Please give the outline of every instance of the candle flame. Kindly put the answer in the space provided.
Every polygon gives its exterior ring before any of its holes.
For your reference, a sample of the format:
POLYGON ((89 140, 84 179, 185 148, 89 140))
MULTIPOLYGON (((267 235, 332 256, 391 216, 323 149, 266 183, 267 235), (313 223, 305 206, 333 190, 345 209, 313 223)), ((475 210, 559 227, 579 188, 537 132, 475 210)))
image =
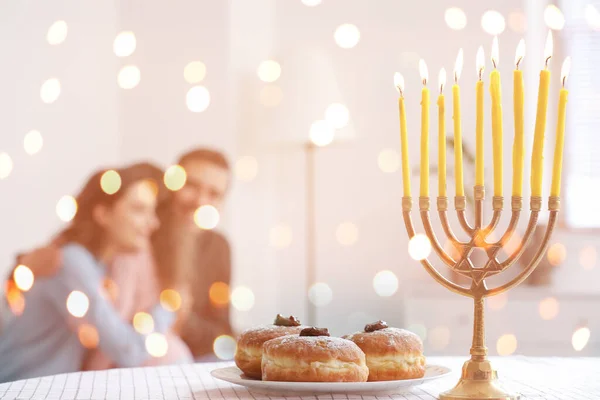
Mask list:
POLYGON ((566 81, 568 77, 570 71, 571 63, 571 59, 572 58, 568 57, 564 60, 561 71, 561 76, 562 86, 565 87, 566 81))
POLYGON ((404 88, 404 79, 402 75, 398 72, 397 71, 394 75, 394 84, 401 96, 403 96, 404 88))
POLYGON ((457 56, 454 69, 454 79, 455 83, 458 83, 458 79, 459 79, 462 72, 463 64, 463 49, 461 48, 457 56))
POLYGON ((552 31, 550 30, 547 37, 545 47, 544 53, 545 65, 546 70, 548 66, 548 64, 553 55, 553 44, 552 31))
POLYGON ((476 66, 479 79, 480 80, 482 79, 482 75, 485 68, 485 62, 484 51, 482 46, 481 45, 478 49, 476 57, 476 66))
POLYGON ((516 68, 518 71, 519 67, 519 66, 525 55, 525 44, 524 39, 521 39, 517 47, 516 51, 515 60, 516 68))
POLYGON ((419 64, 419 70, 421 79, 423 83, 423 85, 426 85, 428 78, 428 70, 425 61, 422 59, 420 59, 419 64))
POLYGON ((499 63, 499 49, 498 40, 497 36, 494 36, 491 54, 491 60, 494 67, 496 69, 499 63))
POLYGON ((445 68, 441 68, 440 72, 439 73, 439 79, 440 95, 443 91, 443 89, 446 83, 446 72, 445 68))

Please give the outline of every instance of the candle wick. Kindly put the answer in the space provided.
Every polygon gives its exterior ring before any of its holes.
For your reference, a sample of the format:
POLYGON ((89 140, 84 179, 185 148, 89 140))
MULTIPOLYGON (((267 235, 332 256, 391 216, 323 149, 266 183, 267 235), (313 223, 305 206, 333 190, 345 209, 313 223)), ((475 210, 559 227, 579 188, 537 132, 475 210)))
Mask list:
POLYGON ((492 58, 492 62, 495 70, 497 67, 495 59, 492 58))
POLYGON ((458 78, 456 70, 454 73, 454 80, 455 84, 458 84, 458 78))
POLYGON ((426 86, 427 82, 427 80, 428 79, 424 78, 422 80, 423 85, 426 86))
POLYGON ((440 95, 442 95, 443 91, 443 86, 445 85, 441 84, 440 85, 440 95))
POLYGON ((516 69, 519 70, 520 64, 523 58, 522 56, 518 58, 516 65, 516 69))
POLYGON ((566 78, 568 77, 564 76, 562 78, 562 86, 564 89, 566 82, 566 78))
POLYGON ((481 68, 480 67, 479 72, 478 76, 480 81, 482 80, 483 68, 481 68))
POLYGON ((545 69, 548 69, 548 64, 550 60, 552 57, 553 56, 548 56, 545 61, 545 69))

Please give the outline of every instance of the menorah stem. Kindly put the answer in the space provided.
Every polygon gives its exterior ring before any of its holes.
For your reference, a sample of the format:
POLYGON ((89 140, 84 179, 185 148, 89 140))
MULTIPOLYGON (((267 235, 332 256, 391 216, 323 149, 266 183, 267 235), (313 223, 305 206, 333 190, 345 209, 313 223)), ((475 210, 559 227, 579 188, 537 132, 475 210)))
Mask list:
POLYGON ((470 350, 471 358, 474 361, 482 361, 486 359, 487 353, 487 348, 485 345, 485 336, 484 303, 484 296, 478 295, 474 299, 474 318, 473 335, 472 346, 470 350))

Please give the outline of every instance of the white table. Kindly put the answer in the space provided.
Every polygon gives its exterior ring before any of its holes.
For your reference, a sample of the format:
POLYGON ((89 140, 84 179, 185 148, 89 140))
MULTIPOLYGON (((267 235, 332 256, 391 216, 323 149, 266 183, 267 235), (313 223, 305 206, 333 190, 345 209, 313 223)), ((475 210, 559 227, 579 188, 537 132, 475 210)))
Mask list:
MULTIPOLYGON (((216 380, 209 374, 212 369, 231 365, 231 363, 208 363, 200 364, 150 368, 120 369, 104 371, 65 374, 0 384, 0 399, 42 399, 46 400, 71 399, 124 399, 128 400, 143 399, 183 399, 218 400, 230 399, 253 400, 285 400, 281 398, 253 395, 243 387, 216 380)), ((501 374, 506 388, 520 392, 524 399, 600 399, 600 358, 541 358, 511 357, 494 359, 494 364, 501 374)), ((407 393, 382 397, 334 395, 302 397, 288 397, 294 400, 352 399, 371 400, 392 400, 399 399, 416 400, 435 399, 438 393, 449 388, 457 381, 464 358, 448 357, 431 357, 430 362, 450 366, 454 371, 452 375, 418 387, 407 393)))

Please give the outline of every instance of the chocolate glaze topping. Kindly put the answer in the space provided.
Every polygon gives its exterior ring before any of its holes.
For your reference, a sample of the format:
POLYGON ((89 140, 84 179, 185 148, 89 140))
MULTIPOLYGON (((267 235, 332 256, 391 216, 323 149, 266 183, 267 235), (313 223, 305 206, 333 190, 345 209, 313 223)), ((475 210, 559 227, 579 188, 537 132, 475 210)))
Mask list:
POLYGON ((299 336, 330 336, 330 335, 327 328, 308 327, 301 330, 299 336))
POLYGON ((291 316, 287 318, 278 313, 274 322, 274 325, 279 326, 300 326, 301 324, 298 318, 291 316))
POLYGON ((366 325, 364 329, 365 332, 372 332, 383 329, 388 328, 388 324, 384 321, 380 320, 379 321, 369 324, 366 325))

